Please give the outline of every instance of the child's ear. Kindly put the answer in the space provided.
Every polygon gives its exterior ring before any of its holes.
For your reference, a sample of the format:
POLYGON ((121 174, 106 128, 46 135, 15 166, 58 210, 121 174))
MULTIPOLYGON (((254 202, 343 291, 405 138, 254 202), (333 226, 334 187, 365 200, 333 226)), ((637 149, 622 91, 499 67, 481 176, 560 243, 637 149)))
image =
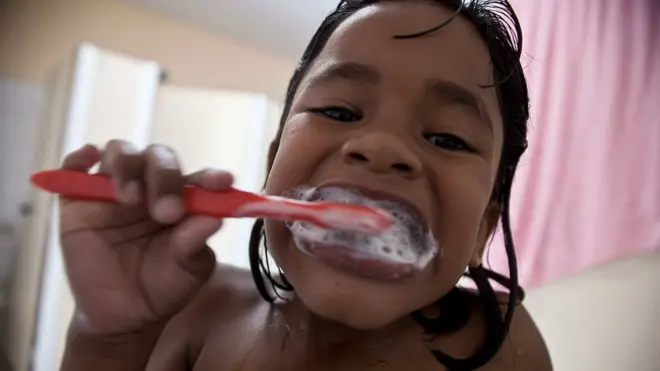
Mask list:
POLYGON ((488 241, 495 230, 501 213, 501 208, 499 204, 495 202, 491 202, 483 217, 478 234, 478 236, 473 254, 469 261, 469 267, 476 267, 482 264, 483 259, 483 255, 488 241))

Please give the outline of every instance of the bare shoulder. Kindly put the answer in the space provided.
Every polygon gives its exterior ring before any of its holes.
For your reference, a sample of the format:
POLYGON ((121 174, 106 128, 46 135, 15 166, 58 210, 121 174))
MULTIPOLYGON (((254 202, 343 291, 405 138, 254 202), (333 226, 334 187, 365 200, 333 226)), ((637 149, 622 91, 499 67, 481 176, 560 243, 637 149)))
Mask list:
MULTIPOLYGON (((508 335, 505 340, 499 352, 484 370, 493 371, 525 371, 529 370, 540 371, 552 371, 553 369, 549 353, 541 333, 530 314, 522 303, 518 303, 516 307, 508 335)), ((497 295, 500 303, 506 303, 509 295, 501 293, 497 295)), ((506 305, 502 305, 502 311, 506 310, 506 305)))
POLYGON ((188 306, 168 322, 152 355, 149 365, 149 369, 159 370, 190 369, 202 350, 209 336, 213 335, 237 314, 264 303, 255 287, 250 270, 222 264, 218 264, 210 279, 188 306))
MULTIPOLYGON (((547 348, 539 330, 531 316, 522 303, 517 303, 509 331, 498 352, 490 362, 478 370, 480 371, 552 371, 552 366, 547 348)), ((441 350, 454 358, 463 359, 469 358, 476 353, 483 343, 485 335, 484 331, 485 327, 483 310, 478 299, 478 293, 467 288, 465 293, 472 297, 475 307, 465 327, 456 332, 439 337, 431 344, 431 348, 441 350)), ((509 298, 507 294, 498 294, 498 300, 504 313, 509 298)))

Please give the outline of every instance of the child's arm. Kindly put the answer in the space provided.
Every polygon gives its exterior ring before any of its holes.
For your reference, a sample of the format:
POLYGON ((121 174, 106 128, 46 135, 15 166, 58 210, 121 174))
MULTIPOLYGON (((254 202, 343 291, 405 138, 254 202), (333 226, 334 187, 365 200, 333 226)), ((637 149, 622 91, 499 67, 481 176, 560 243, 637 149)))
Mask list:
MULTIPOLYGON (((226 328, 226 319, 236 319, 235 312, 244 310, 245 306, 258 301, 258 295, 253 288, 251 272, 218 263, 212 276, 194 299, 180 312, 174 316, 162 326, 153 326, 146 330, 120 337, 100 337, 90 335, 76 319, 71 322, 61 371, 103 371, 132 370, 186 371, 191 369, 210 334, 218 332, 217 327, 226 328)), ((224 349, 213 350, 216 355, 224 349)))
POLYGON ((158 326, 142 332, 125 336, 109 337, 95 336, 85 332, 75 319, 70 325, 64 357, 61 367, 61 371, 86 371, 90 370, 101 371, 114 371, 118 370, 133 371, 144 371, 164 326, 158 326))

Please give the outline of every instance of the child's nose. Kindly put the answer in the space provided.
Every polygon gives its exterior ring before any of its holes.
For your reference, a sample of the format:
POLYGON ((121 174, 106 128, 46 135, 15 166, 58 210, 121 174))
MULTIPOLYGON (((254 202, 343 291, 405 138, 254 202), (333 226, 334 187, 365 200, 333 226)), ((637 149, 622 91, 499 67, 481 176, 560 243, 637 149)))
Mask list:
POLYGON ((354 164, 367 167, 372 171, 378 173, 395 173, 410 178, 416 177, 420 174, 422 166, 420 159, 402 140, 391 134, 382 132, 371 132, 356 138, 353 138, 346 142, 342 149, 342 153, 345 161, 350 164, 354 164))

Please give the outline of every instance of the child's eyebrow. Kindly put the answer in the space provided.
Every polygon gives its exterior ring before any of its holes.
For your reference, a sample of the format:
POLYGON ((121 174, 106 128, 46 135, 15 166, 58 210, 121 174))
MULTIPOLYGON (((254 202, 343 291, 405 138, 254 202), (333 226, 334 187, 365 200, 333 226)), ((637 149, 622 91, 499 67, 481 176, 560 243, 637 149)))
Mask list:
MULTIPOLYGON (((321 71, 311 76, 307 83, 307 87, 313 89, 329 85, 339 80, 355 83, 377 86, 381 83, 383 76, 381 72, 375 67, 370 65, 357 62, 338 62, 333 63, 327 63, 322 67, 321 71)), ((434 77, 426 79, 424 86, 424 94, 432 96, 443 102, 449 102, 463 105, 474 111, 482 120, 486 125, 488 129, 493 133, 493 124, 485 103, 482 98, 474 93, 469 89, 456 82, 434 77)))
POLYGON ((455 82, 436 78, 429 78, 425 84, 425 92, 436 97, 441 101, 450 102, 466 106, 479 116, 481 120, 485 123, 492 135, 493 133, 493 122, 488 111, 486 104, 482 98, 463 86, 455 82))
POLYGON ((337 80, 345 80, 353 82, 364 83, 370 85, 379 85, 382 79, 382 74, 374 67, 369 65, 356 62, 343 62, 339 63, 330 63, 325 65, 320 72, 311 77, 308 82, 308 87, 313 88, 319 87, 323 85, 329 84, 337 80))

